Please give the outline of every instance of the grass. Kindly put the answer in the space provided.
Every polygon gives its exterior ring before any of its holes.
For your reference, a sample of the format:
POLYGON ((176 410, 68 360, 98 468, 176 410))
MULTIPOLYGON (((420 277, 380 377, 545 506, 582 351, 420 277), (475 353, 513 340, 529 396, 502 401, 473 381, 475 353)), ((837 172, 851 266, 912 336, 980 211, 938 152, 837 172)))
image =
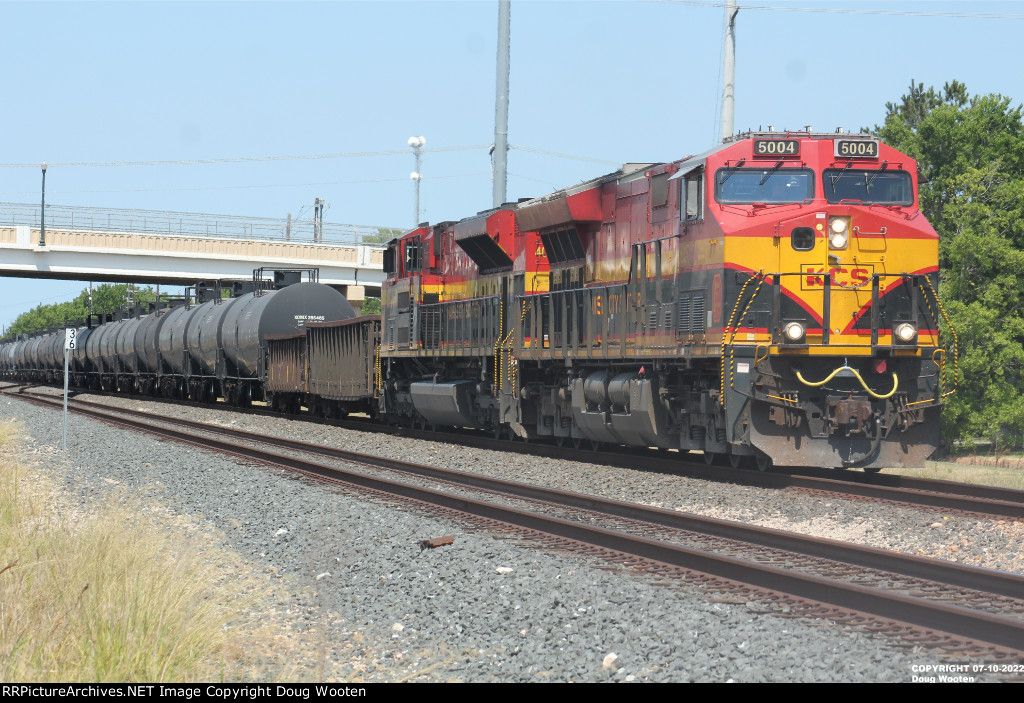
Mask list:
POLYGON ((236 555, 227 551, 211 536, 188 519, 170 513, 154 503, 122 495, 84 508, 63 495, 51 469, 25 460, 19 441, 19 427, 12 421, 0 425, 0 680, 7 682, 176 682, 214 680, 257 680, 290 675, 259 643, 279 636, 262 632, 257 605, 265 590, 236 555))
POLYGON ((970 463, 970 457, 961 457, 956 461, 927 461, 925 469, 902 469, 893 472, 903 475, 918 477, 940 479, 958 482, 991 485, 1024 490, 1024 468, 1015 468, 1011 466, 996 465, 979 463, 970 463))

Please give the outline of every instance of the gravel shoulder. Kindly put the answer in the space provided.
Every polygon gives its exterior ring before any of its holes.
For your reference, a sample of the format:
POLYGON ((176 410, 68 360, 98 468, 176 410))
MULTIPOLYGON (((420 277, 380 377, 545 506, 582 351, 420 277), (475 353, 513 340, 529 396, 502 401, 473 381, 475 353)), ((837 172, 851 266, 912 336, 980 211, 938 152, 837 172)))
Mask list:
MULTIPOLYGON (((667 587, 587 558, 538 550, 515 539, 289 477, 277 469, 248 464, 82 418, 72 418, 67 457, 54 449, 60 442, 59 413, 0 397, 0 417, 18 417, 41 452, 64 461, 67 491, 80 496, 104 496, 117 487, 146 492, 175 512, 191 516, 223 539, 287 596, 280 598, 273 616, 282 618, 282 644, 296 652, 298 678, 349 681, 911 681, 913 666, 947 662, 939 654, 897 647, 886 638, 844 630, 828 623, 783 617, 755 603, 741 603, 684 583, 667 587), (420 540, 453 534, 452 546, 423 550, 420 540)), ((773 496, 763 490, 493 452, 343 430, 295 421, 159 405, 159 411, 251 429, 436 464, 579 489, 686 510, 803 531, 825 530, 829 536, 917 553, 944 553, 964 539, 958 558, 968 552, 989 564, 1021 564, 1018 525, 955 519, 861 502, 846 504, 793 494, 773 496)), ((101 401, 140 407, 140 402, 106 398, 101 401)))
POLYGON ((795 489, 770 489, 715 482, 683 476, 605 466, 584 461, 563 461, 464 447, 442 442, 426 441, 344 429, 287 418, 249 416, 231 411, 188 407, 82 394, 81 398, 131 408, 219 424, 363 452, 588 493, 690 513, 790 531, 1006 571, 1024 573, 1024 523, 944 513, 936 509, 894 506, 875 501, 819 496, 795 489))

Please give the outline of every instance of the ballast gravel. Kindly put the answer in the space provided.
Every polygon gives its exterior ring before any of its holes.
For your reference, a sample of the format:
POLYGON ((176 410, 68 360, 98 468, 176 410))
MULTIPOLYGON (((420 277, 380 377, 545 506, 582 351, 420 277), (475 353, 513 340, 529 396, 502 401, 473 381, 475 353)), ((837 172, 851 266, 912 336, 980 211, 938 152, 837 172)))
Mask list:
MULTIPOLYGON (((318 631, 322 644, 318 655, 329 658, 331 676, 354 681, 720 681, 911 681, 916 667, 959 662, 934 652, 900 648, 884 637, 850 631, 825 622, 783 617, 755 603, 744 603, 688 584, 656 585, 647 578, 582 557, 545 551, 523 541, 293 478, 274 468, 237 462, 220 455, 73 416, 67 455, 51 449, 60 443, 59 413, 2 396, 0 416, 20 418, 31 440, 55 457, 66 457, 65 483, 72 494, 100 498, 117 486, 149 491, 173 510, 197 517, 260 570, 288 587, 293 596, 280 607, 294 614, 293 628, 318 631), (421 541, 446 534, 455 537, 452 545, 424 550, 421 541)), ((406 457, 441 465, 500 463, 465 448, 371 436, 293 421, 223 414, 221 421, 239 426, 257 424, 266 432, 284 434, 275 423, 310 441, 329 441, 362 451, 385 454, 391 445, 401 445, 406 457), (354 446, 348 435, 360 435, 365 446, 354 446)), ((534 464, 548 461, 499 453, 504 468, 529 481, 541 482, 534 464)), ((617 483, 610 469, 595 470, 590 484, 617 483)), ((754 510, 755 497, 747 505, 733 494, 725 505, 736 511, 754 510)), ((714 485, 698 500, 715 502, 730 491, 714 485)), ((660 479, 646 474, 648 489, 667 506, 678 507, 655 492, 660 479)), ((930 528, 919 515, 914 529, 930 536, 942 528, 930 528)), ((208 420, 207 411, 186 409, 192 419, 208 420)))
POLYGON ((439 441, 429 441, 349 430, 295 419, 248 415, 228 410, 198 408, 113 397, 81 394, 80 398, 112 405, 206 422, 401 459, 592 494, 696 514, 845 541, 1004 571, 1024 573, 1024 523, 947 513, 937 509, 896 505, 861 499, 819 495, 797 489, 768 489, 641 470, 630 470, 587 462, 587 452, 581 452, 581 461, 556 460, 466 447, 439 441))

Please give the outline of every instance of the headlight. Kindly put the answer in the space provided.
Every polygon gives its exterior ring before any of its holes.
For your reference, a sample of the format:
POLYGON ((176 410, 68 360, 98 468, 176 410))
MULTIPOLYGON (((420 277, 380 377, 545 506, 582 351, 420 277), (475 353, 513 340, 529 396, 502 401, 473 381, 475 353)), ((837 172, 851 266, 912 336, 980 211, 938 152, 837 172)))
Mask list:
POLYGON ((800 322, 788 322, 783 329, 783 334, 786 342, 794 343, 798 342, 805 336, 805 328, 800 322))
POLYGON ((848 244, 849 217, 833 217, 830 221, 830 247, 833 249, 845 249, 848 244))
POLYGON ((914 325, 907 323, 900 323, 894 330, 894 334, 899 343, 911 343, 917 335, 917 331, 914 325))

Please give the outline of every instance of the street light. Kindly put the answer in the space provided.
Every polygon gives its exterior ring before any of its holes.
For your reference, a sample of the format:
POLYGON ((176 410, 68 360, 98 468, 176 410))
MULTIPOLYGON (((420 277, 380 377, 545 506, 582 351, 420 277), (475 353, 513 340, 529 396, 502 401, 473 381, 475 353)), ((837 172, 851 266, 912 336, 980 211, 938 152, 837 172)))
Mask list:
POLYGON ((42 174, 42 191, 41 214, 41 221, 39 247, 45 247, 45 181, 47 166, 45 161, 41 164, 42 174))
POLYGON ((418 226, 420 219, 420 183, 422 179, 421 170, 421 153, 422 148, 425 144, 425 138, 422 136, 414 136, 409 138, 408 145, 414 150, 415 160, 415 170, 410 174, 410 178, 415 182, 415 219, 413 225, 414 227, 418 226))

